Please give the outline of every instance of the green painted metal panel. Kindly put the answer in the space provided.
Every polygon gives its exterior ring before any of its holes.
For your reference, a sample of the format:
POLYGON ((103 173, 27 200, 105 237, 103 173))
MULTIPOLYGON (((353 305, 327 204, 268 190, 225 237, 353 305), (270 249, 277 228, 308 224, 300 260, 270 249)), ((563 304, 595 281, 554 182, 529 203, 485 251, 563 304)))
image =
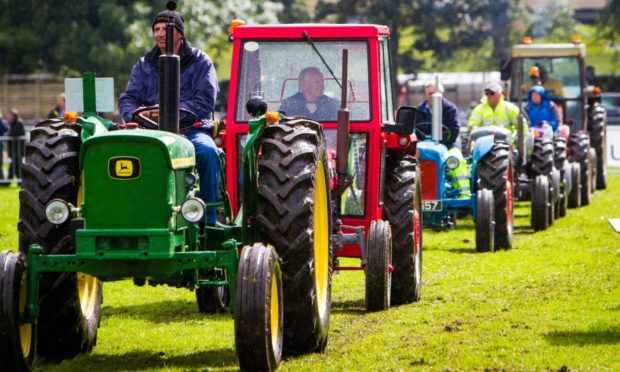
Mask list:
POLYGON ((190 141, 184 137, 171 133, 162 131, 135 129, 133 130, 120 130, 107 132, 95 135, 85 140, 82 146, 82 150, 80 156, 80 169, 84 169, 84 155, 90 146, 94 146, 102 142, 108 143, 125 142, 135 144, 151 144, 161 148, 162 152, 168 154, 168 163, 169 167, 176 169, 192 167, 195 163, 195 157, 194 148, 190 141))

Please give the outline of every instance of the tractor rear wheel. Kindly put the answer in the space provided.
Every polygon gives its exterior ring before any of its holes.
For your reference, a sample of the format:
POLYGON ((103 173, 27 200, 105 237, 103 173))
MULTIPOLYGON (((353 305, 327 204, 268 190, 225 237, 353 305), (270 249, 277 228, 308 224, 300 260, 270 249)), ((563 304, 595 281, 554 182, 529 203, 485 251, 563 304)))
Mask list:
POLYGON ((590 201, 592 186, 592 172, 590 159, 589 146, 590 148, 588 133, 581 131, 576 133, 572 133, 569 138, 568 146, 569 150, 569 157, 571 161, 579 163, 581 170, 581 205, 588 205, 590 201))
MULTIPOLYGON (((56 120, 48 120, 40 123, 31 131, 31 140, 27 145, 20 195, 20 210, 18 223, 20 252, 27 255, 30 244, 36 243, 42 246, 45 254, 75 254, 74 240, 70 230, 70 220, 60 225, 53 225, 46 219, 44 211, 47 203, 53 199, 59 198, 73 205, 79 206, 80 173, 78 165, 79 154, 81 143, 79 126, 56 120)), ((40 281, 40 315, 38 319, 38 353, 53 361, 73 357, 79 354, 91 351, 96 342, 97 329, 100 321, 100 310, 102 299, 102 285, 96 278, 80 273, 42 273, 40 281)))
POLYGON ((513 233, 513 178, 511 162, 510 146, 504 142, 495 142, 491 151, 480 160, 477 171, 479 179, 478 186, 481 189, 485 188, 492 191, 495 204, 495 209, 494 213, 495 221, 495 232, 494 243, 495 249, 504 248, 508 249, 512 247, 513 233))
POLYGON ((27 290, 27 279, 23 257, 9 251, 2 251, 0 255, 0 364, 2 370, 13 371, 28 371, 32 369, 36 352, 37 338, 36 324, 31 323, 20 324, 20 316, 25 310, 27 290))
POLYGON ((388 309, 390 305, 391 280, 392 276, 390 265, 392 264, 392 236, 390 226, 388 222, 381 220, 372 220, 369 228, 367 245, 365 275, 366 290, 365 297, 367 311, 376 311, 388 309))
POLYGON ((549 180, 547 176, 540 175, 535 178, 532 190, 531 215, 531 224, 534 231, 546 230, 549 225, 549 211, 550 213, 549 205, 550 203, 549 198, 550 194, 549 189, 549 180))
POLYGON ((595 150, 597 159, 596 166, 596 189, 606 189, 607 183, 606 140, 606 116, 604 107, 599 103, 595 103, 592 112, 591 116, 588 120, 588 129, 590 136, 590 142, 593 149, 595 150))
POLYGON ((331 227, 331 204, 328 177, 328 169, 323 132, 319 123, 306 119, 295 119, 278 125, 271 125, 265 128, 261 151, 257 196, 256 232, 258 240, 273 245, 282 261, 282 267, 285 303, 284 308, 284 355, 297 355, 309 352, 323 352, 327 343, 331 298, 332 252, 330 241, 331 227))
POLYGON ((383 219, 389 222, 392 229, 392 259, 394 270, 392 274, 391 297, 391 305, 398 305, 418 301, 421 295, 422 277, 422 236, 421 189, 420 174, 417 167, 415 158, 408 155, 388 155, 386 159, 385 182, 385 192, 383 212, 383 219))
POLYGON ((531 157, 531 177, 532 179, 539 175, 549 175, 554 167, 554 145, 552 140, 547 138, 548 139, 535 139, 533 151, 531 157))
POLYGON ((477 191, 475 231, 476 229, 476 250, 479 252, 487 252, 489 251, 494 252, 495 248, 494 241, 494 232, 495 228, 494 219, 494 203, 492 191, 485 189, 477 191))
POLYGON ((283 300, 282 277, 279 260, 273 247, 257 243, 252 246, 244 246, 239 262, 235 298, 235 342, 241 370, 249 370, 267 371, 276 370, 282 357, 283 335, 283 300))
POLYGON ((570 162, 569 165, 570 169, 571 185, 571 189, 568 195, 568 208, 578 208, 581 204, 581 197, 582 193, 581 188, 582 188, 581 181, 581 168, 579 163, 574 162, 570 162))

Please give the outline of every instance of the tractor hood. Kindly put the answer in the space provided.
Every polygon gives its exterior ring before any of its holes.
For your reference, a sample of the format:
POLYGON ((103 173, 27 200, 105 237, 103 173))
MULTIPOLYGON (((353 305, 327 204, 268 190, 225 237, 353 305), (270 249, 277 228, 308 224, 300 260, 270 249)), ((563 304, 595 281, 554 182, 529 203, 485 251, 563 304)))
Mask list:
POLYGON ((80 169, 83 170, 84 155, 90 147, 104 143, 116 144, 121 143, 134 144, 138 146, 142 144, 160 147, 162 152, 169 154, 168 160, 171 169, 176 169, 192 167, 195 163, 195 159, 194 148, 191 142, 182 136, 167 132, 161 131, 136 129, 134 130, 121 130, 108 132, 88 138, 83 144, 80 154, 80 169))

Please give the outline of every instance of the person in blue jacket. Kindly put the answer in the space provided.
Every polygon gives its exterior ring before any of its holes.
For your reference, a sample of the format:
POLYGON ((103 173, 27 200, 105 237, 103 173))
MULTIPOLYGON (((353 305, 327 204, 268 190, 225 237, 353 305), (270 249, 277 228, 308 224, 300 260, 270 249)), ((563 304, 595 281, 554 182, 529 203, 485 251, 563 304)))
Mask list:
POLYGON ((549 98, 544 87, 540 85, 533 85, 530 89, 524 111, 528 118, 531 126, 539 126, 546 122, 551 126, 554 132, 556 132, 560 123, 560 116, 556 105, 549 98))
MULTIPOLYGON (((145 56, 141 57, 133 67, 125 91, 119 95, 119 110, 125 123, 132 121, 132 115, 139 108, 159 105, 159 78, 158 57, 166 50, 166 24, 171 16, 174 21, 174 53, 180 57, 180 100, 179 107, 193 112, 197 117, 180 112, 180 131, 195 145, 196 163, 200 181, 200 197, 207 203, 217 201, 221 165, 218 149, 210 135, 213 125, 211 120, 218 90, 218 85, 215 68, 211 60, 204 52, 192 47, 184 35, 184 18, 179 11, 164 10, 155 17, 152 23, 153 36, 156 44, 145 56)), ((160 111, 156 108, 141 114, 157 122, 160 111)), ((207 224, 216 223, 216 210, 210 207, 207 211, 207 224)))

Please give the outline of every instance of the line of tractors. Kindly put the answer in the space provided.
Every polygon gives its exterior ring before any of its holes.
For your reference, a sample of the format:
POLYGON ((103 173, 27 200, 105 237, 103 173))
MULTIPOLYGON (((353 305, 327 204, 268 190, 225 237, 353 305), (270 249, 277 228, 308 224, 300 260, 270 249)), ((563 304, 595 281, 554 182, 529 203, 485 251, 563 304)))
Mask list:
MULTIPOLYGON (((532 199, 534 230, 543 229, 568 208, 588 203, 591 190, 605 187, 604 140, 605 113, 594 97, 586 94, 582 54, 577 55, 578 101, 561 101, 572 131, 569 138, 526 137, 523 130, 514 145, 511 135, 501 128, 484 128, 471 134, 471 192, 464 196, 452 184, 447 171, 456 166, 441 143, 441 120, 433 122, 433 135, 419 141, 414 131, 415 107, 394 108, 388 27, 372 25, 304 25, 248 26, 237 23, 231 29, 233 58, 226 129, 214 136, 222 151, 222 185, 218 202, 205 204, 198 196, 193 144, 179 134, 178 90, 179 60, 170 50, 160 58, 161 117, 159 123, 150 123, 137 111, 134 123, 118 124, 97 115, 95 74, 83 74, 84 113, 40 122, 30 135, 20 193, 19 252, 0 252, 0 366, 9 370, 31 370, 36 356, 58 361, 92 351, 100 321, 104 281, 132 279, 136 285, 167 285, 194 290, 200 312, 230 311, 234 318, 236 352, 243 370, 274 370, 283 357, 323 351, 327 345, 333 272, 359 269, 365 273, 365 307, 370 312, 419 300, 422 283, 422 225, 449 227, 457 215, 473 215, 476 228, 476 248, 482 252, 512 246, 513 200, 532 199), (314 66, 328 72, 324 89, 340 99, 340 109, 333 117, 321 122, 276 111, 282 101, 297 90, 299 66, 314 66), (218 223, 205 224, 206 208, 218 209, 218 223), (359 265, 342 266, 339 258, 359 258, 359 265), (159 130, 144 129, 155 124, 159 130)), ((527 53, 524 46, 512 59, 512 81, 525 70, 525 58, 548 58, 527 53)))

